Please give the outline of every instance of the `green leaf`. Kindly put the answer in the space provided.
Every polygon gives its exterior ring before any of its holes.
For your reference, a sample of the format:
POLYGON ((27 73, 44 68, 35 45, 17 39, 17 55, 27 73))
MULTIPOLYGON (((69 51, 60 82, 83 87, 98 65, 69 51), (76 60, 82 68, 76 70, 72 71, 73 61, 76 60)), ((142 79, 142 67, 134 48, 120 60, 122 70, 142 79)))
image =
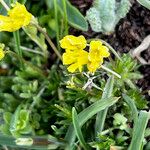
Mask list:
POLYGON ((135 124, 134 126, 132 136, 133 134, 132 139, 130 145, 128 149, 129 150, 141 150, 143 143, 145 131, 148 121, 150 114, 149 112, 144 111, 140 111, 138 119, 135 124))
POLYGON ((140 4, 150 10, 150 0, 137 0, 140 4))
MULTIPOLYGON (((25 27, 23 27, 23 29, 28 36, 29 36, 31 40, 35 42, 41 49, 42 50, 45 57, 47 57, 48 52, 47 51, 47 46, 45 42, 45 38, 43 34, 42 33, 38 34, 38 30, 37 29, 34 25, 31 24, 25 27)), ((34 22, 38 24, 37 20, 34 18, 33 17, 34 21, 34 22)))
POLYGON ((3 117, 6 124, 9 124, 11 120, 12 114, 9 112, 5 112, 3 117))
POLYGON ((114 114, 113 118, 114 118, 113 124, 115 125, 113 126, 119 126, 120 130, 125 130, 127 127, 127 119, 128 118, 124 117, 125 116, 119 113, 115 113, 117 114, 114 114))
POLYGON ((79 123, 79 121, 77 113, 74 107, 72 109, 72 120, 75 131, 78 138, 82 146, 85 150, 88 150, 89 149, 86 143, 82 134, 81 129, 79 123))
MULTIPOLYGON (((96 118, 95 129, 95 134, 97 134, 97 133, 102 131, 104 126, 105 121, 108 109, 106 107, 106 109, 98 113, 96 118)), ((114 78, 112 75, 108 80, 106 84, 102 95, 102 99, 106 98, 104 99, 106 99, 112 96, 114 82, 114 78)))
POLYGON ((19 3, 24 4, 25 4, 27 0, 19 0, 19 3))
POLYGON ((12 134, 12 135, 17 137, 18 136, 21 134, 26 134, 31 132, 32 130, 32 129, 29 123, 29 111, 22 109, 21 110, 21 105, 19 105, 14 114, 12 117, 10 124, 10 131, 12 134))
MULTIPOLYGON (((79 29, 80 30, 87 31, 88 29, 88 24, 86 20, 82 14, 81 14, 79 10, 72 5, 71 5, 69 1, 67 0, 66 3, 66 7, 68 20, 69 24, 75 28, 79 29)), ((61 14, 64 15, 63 2, 62 0, 58 0, 58 6, 60 9, 61 14)))
MULTIPOLYGON (((109 97, 111 98, 101 99, 99 100, 94 103, 88 107, 78 114, 78 118, 80 119, 78 119, 80 127, 82 127, 86 121, 87 121, 93 116, 100 111, 105 109, 111 106, 117 102, 119 98, 117 97, 109 97)), ((75 138, 76 137, 75 134, 74 130, 73 125, 70 125, 70 126, 66 135, 65 139, 69 142, 69 146, 73 147, 71 146, 74 144, 75 138)))
POLYGON ((138 111, 134 102, 134 100, 133 100, 128 96, 125 94, 123 94, 123 97, 126 102, 129 106, 132 112, 133 119, 134 121, 134 125, 137 121, 138 117, 138 111))

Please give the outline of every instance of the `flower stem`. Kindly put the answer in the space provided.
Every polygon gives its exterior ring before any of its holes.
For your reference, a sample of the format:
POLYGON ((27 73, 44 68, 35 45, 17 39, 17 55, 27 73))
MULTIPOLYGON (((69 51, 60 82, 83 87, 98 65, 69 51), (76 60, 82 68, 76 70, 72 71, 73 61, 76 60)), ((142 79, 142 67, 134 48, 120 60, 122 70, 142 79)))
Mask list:
POLYGON ((0 0, 0 2, 7 11, 11 10, 10 9, 7 4, 6 4, 4 0, 0 0))
POLYGON ((101 39, 100 40, 101 42, 108 47, 113 54, 121 61, 122 61, 119 55, 112 46, 105 41, 101 39))
POLYGON ((45 30, 43 30, 43 28, 36 24, 33 24, 45 37, 47 41, 55 53, 62 62, 62 58, 61 55, 54 44, 53 43, 52 41, 45 30))
POLYGON ((22 51, 20 47, 20 41, 19 30, 14 32, 13 31, 13 35, 15 40, 16 48, 16 52, 19 56, 21 59, 20 58, 20 63, 23 70, 23 64, 22 57, 23 59, 22 55, 22 51))
POLYGON ((121 78, 121 76, 117 73, 110 69, 102 65, 101 64, 101 68, 111 73, 119 78, 121 78))

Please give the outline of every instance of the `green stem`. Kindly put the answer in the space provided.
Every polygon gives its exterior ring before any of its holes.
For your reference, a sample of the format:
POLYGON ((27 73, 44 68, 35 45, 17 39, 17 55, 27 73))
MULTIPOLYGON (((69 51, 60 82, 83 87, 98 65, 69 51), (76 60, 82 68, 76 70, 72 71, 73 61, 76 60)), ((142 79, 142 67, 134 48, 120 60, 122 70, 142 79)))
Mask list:
POLYGON ((117 73, 110 69, 102 65, 101 64, 101 68, 111 73, 117 77, 120 78, 122 77, 117 73))
POLYGON ((30 106, 29 110, 33 111, 32 110, 32 109, 39 101, 40 96, 42 95, 45 89, 45 87, 43 87, 39 92, 38 94, 30 106))
POLYGON ((67 19, 68 21, 67 13, 66 4, 66 0, 63 0, 63 4, 64 12, 64 19, 65 29, 64 34, 67 35, 68 35, 68 24, 67 19))
POLYGON ((101 39, 100 40, 101 42, 110 49, 111 52, 121 61, 122 61, 120 56, 119 55, 112 46, 105 41, 101 39))
POLYGON ((60 51, 59 40, 59 32, 58 19, 58 13, 57 0, 54 0, 54 10, 55 16, 56 28, 56 32, 57 46, 60 51))
MULTIPOLYGON (((14 40, 15 38, 16 49, 15 50, 17 54, 18 54, 20 58, 24 58, 22 56, 22 51, 20 47, 20 41, 19 30, 14 32, 13 31, 14 40)), ((23 64, 22 59, 20 59, 20 63, 22 68, 23 68, 23 64)))

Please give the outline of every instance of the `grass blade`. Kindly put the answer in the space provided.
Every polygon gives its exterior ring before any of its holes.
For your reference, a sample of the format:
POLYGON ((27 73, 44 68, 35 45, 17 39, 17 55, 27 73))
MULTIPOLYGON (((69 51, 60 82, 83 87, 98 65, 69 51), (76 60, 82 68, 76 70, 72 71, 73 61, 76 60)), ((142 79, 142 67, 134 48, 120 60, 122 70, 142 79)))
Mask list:
MULTIPOLYGON (((88 107, 78 114, 78 119, 80 127, 82 127, 86 121, 87 121, 93 116, 100 111, 105 109, 111 106, 117 102, 119 98, 117 97, 112 97, 105 99, 101 99, 98 101, 97 101, 88 107)), ((75 132, 72 124, 69 128, 66 135, 65 140, 68 141, 70 147, 72 147, 74 143, 76 137, 75 132)), ((71 150, 71 148, 69 149, 71 150)))
POLYGON ((142 145, 143 143, 145 131, 148 121, 150 114, 149 112, 144 111, 140 111, 138 119, 134 126, 132 136, 133 134, 132 139, 130 145, 128 149, 129 150, 141 150, 142 145))
POLYGON ((134 125, 137 121, 138 117, 138 111, 135 105, 134 100, 133 100, 128 96, 125 94, 123 94, 123 98, 129 106, 132 112, 133 119, 134 121, 134 125))
POLYGON ((16 52, 20 58, 21 69, 22 68, 23 70, 23 64, 22 57, 23 59, 22 52, 22 51, 20 47, 20 39, 19 30, 14 32, 13 33, 13 34, 16 46, 15 49, 16 47, 16 52))
MULTIPOLYGON (((98 113, 96 118, 95 129, 95 135, 97 135, 97 133, 102 131, 104 126, 105 121, 108 109, 107 107, 106 109, 98 113)), ((112 75, 108 80, 106 84, 102 95, 102 99, 105 99, 108 100, 106 99, 112 96, 114 82, 114 78, 112 75)))
POLYGON ((85 150, 88 150, 89 149, 86 143, 82 134, 81 129, 79 123, 79 121, 77 113, 74 107, 72 109, 72 118, 73 124, 75 131, 76 134, 82 146, 85 150))

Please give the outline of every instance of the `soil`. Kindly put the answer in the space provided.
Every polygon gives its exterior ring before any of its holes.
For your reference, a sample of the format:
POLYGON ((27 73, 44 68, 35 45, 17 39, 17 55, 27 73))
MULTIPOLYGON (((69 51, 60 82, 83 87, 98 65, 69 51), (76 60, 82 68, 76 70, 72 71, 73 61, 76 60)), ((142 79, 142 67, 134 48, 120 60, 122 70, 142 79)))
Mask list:
MULTIPOLYGON (((121 53, 126 53, 130 51, 140 45, 140 44, 146 36, 150 34, 150 11, 144 7, 139 4, 138 2, 134 1, 133 0, 132 5, 132 6, 129 12, 125 18, 121 19, 116 28, 114 33, 110 35, 102 35, 101 33, 97 33, 93 32, 89 27, 89 31, 85 32, 81 32, 74 29, 70 29, 70 34, 78 35, 81 34, 88 38, 98 37, 106 41, 116 50, 121 53)), ((142 66, 138 69, 143 75, 144 77, 138 81, 137 85, 141 88, 142 88, 143 93, 146 97, 148 99, 150 95, 149 96, 148 91, 150 91, 150 66, 148 65, 140 65, 142 66)), ((79 1, 74 0, 70 0, 72 4, 78 8, 84 16, 86 12, 86 10, 88 10, 90 6, 91 7, 93 0, 77 0, 79 1)), ((150 60, 150 46, 147 50, 142 53, 142 58, 143 56, 146 61, 150 60)))

